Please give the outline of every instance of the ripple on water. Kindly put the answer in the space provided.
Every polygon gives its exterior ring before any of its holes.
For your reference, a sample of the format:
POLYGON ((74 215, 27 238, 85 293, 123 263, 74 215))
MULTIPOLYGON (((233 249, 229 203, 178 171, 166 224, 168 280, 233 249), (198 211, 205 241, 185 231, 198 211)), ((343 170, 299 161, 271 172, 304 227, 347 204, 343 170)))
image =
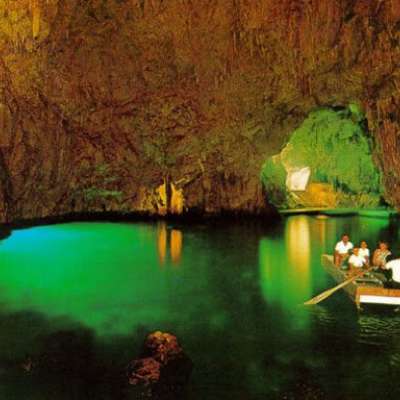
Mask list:
MULTIPOLYGON (((360 330, 359 331, 358 342, 362 344, 367 344, 379 346, 379 347, 396 346, 400 332, 400 316, 391 314, 383 315, 380 312, 375 314, 361 314, 358 320, 360 330)), ((400 351, 400 347, 398 344, 397 347, 400 351)))

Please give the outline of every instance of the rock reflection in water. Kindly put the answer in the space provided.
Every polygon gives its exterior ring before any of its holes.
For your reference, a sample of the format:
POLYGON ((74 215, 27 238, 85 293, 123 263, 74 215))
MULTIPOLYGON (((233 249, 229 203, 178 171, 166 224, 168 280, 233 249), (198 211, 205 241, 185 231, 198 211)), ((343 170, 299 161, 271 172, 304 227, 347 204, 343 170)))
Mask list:
POLYGON ((165 265, 167 261, 168 249, 168 235, 169 237, 169 253, 171 261, 175 265, 179 265, 181 261, 182 250, 183 242, 183 234, 181 230, 175 228, 173 229, 168 229, 166 221, 162 221, 157 224, 157 248, 160 267, 161 266, 165 265))
POLYGON ((310 233, 308 217, 304 216, 300 216, 288 219, 286 227, 286 233, 284 241, 270 237, 265 237, 260 240, 259 249, 260 271, 261 284, 265 300, 269 303, 279 303, 284 307, 289 307, 302 302, 311 295, 312 291, 310 277, 310 260, 311 256, 310 241, 310 233))

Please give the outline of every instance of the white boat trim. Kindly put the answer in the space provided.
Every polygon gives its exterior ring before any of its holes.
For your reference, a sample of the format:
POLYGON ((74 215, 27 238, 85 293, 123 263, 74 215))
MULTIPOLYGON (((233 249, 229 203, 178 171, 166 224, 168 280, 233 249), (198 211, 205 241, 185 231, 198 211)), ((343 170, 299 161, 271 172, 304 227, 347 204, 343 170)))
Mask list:
POLYGON ((381 304, 387 304, 400 305, 400 297, 383 296, 365 295, 361 295, 360 298, 360 303, 381 304))

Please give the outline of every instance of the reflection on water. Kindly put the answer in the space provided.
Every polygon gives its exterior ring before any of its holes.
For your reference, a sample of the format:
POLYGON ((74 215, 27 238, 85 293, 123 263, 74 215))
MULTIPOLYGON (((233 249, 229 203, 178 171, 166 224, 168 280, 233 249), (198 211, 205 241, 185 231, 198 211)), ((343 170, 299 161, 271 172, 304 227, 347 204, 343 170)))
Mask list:
POLYGON ((285 241, 278 240, 275 238, 263 238, 260 242, 260 270, 261 284, 264 296, 267 302, 278 302, 283 305, 290 306, 301 302, 310 296, 312 291, 310 276, 311 242, 309 220, 305 215, 286 220, 285 241))
POLYGON ((321 216, 324 218, 318 217, 316 217, 315 220, 316 231, 318 232, 318 239, 322 248, 326 248, 326 243, 327 231, 326 233, 327 228, 327 224, 326 224, 328 217, 326 216, 321 216))
POLYGON ((358 319, 360 331, 359 336, 359 342, 382 346, 396 346, 395 350, 400 351, 400 316, 392 315, 385 315, 381 313, 376 314, 361 314, 358 319))
POLYGON ((157 224, 157 246, 159 262, 162 267, 166 262, 167 258, 168 234, 170 239, 170 256, 171 260, 174 265, 179 265, 181 261, 182 250, 183 240, 183 234, 181 230, 177 229, 168 229, 165 221, 162 221, 157 224))
POLYGON ((167 233, 166 222, 162 221, 157 224, 157 245, 159 260, 160 265, 164 265, 166 260, 167 244, 167 233))
MULTIPOLYGON (((0 242, 0 399, 41 398, 40 389, 48 384, 53 394, 74 387, 74 393, 56 399, 88 399, 86 387, 93 389, 89 398, 126 399, 111 392, 104 395, 104 384, 109 385, 108 375, 101 375, 104 365, 115 368, 115 358, 122 361, 136 353, 146 332, 157 329, 168 330, 177 334, 196 365, 187 399, 243 400, 284 398, 281 394, 298 383, 320 388, 328 399, 378 399, 383 392, 394 394, 400 369, 400 316, 377 309, 359 314, 341 290, 316 307, 301 307, 304 301, 335 284, 320 265, 321 253, 331 252, 342 232, 349 232, 353 242, 366 239, 372 249, 379 238, 397 240, 399 223, 367 218, 320 218, 299 215, 287 218, 280 225, 266 229, 254 224, 210 225, 175 227, 162 222, 155 224, 126 224, 76 223, 14 231, 12 236, 0 242), (32 384, 22 396, 14 394, 23 387, 21 376, 9 374, 9 366, 46 343, 47 336, 60 330, 65 333, 51 338, 55 350, 67 345, 68 353, 78 352, 85 365, 74 376, 85 377, 78 388, 63 374, 59 381, 69 383, 61 387, 54 377, 38 382, 32 377, 32 384), (72 329, 77 334, 71 338, 68 332, 72 329), (101 368, 92 368, 96 361, 101 368)), ((73 362, 70 368, 80 368, 81 363, 73 362)))
POLYGON ((291 219, 287 220, 286 235, 286 242, 288 258, 288 263, 291 267, 291 272, 290 274, 294 281, 298 284, 297 289, 302 295, 308 297, 311 293, 310 270, 311 249, 309 221, 306 216, 299 216, 299 218, 291 219))
POLYGON ((181 259, 182 247, 183 239, 183 235, 181 231, 177 229, 172 229, 170 239, 170 245, 171 259, 174 264, 179 264, 181 259))

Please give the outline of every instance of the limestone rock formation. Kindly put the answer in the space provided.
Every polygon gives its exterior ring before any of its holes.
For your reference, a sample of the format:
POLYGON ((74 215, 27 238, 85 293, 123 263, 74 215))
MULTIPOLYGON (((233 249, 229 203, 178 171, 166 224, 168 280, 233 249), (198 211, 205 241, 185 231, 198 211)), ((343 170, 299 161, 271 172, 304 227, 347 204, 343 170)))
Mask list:
POLYGON ((364 109, 375 141, 374 156, 384 174, 387 200, 400 207, 400 162, 399 121, 400 3, 396 0, 215 0, 182 1, 178 0, 2 0, 0 4, 0 222, 76 212, 109 211, 154 213, 196 211, 207 213, 268 211, 259 176, 265 158, 279 152, 293 131, 315 107, 340 106, 357 103, 364 109), (164 199, 159 188, 165 184, 164 199), (173 201, 173 191, 179 194, 173 201))
POLYGON ((150 397, 156 399, 176 399, 182 394, 190 376, 192 371, 192 363, 179 344, 177 338, 171 334, 157 331, 148 335, 145 342, 141 358, 133 360, 129 365, 127 369, 128 380, 130 385, 137 389, 137 395, 146 398, 150 397))

